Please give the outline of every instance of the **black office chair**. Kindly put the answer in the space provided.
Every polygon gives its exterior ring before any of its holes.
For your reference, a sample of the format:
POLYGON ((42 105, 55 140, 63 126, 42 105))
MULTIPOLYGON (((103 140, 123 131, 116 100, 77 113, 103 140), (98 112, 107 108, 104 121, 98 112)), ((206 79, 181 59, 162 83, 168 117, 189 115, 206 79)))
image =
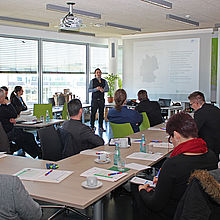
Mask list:
POLYGON ((8 139, 7 135, 0 121, 0 150, 1 152, 5 152, 9 153, 10 151, 10 143, 8 139))
POLYGON ((62 153, 63 147, 58 134, 54 127, 55 126, 50 126, 38 130, 42 151, 42 159, 46 160, 57 161, 62 159, 62 153))
MULTIPOLYGON (((70 151, 66 150, 63 154, 63 149, 64 149, 59 135, 57 131, 53 126, 49 126, 41 129, 40 128, 38 132, 39 134, 42 151, 42 159, 46 160, 57 161, 62 159, 69 153, 73 152, 71 149, 70 151)), ((56 217, 57 215, 67 211, 71 211, 79 215, 88 219, 89 220, 90 218, 84 214, 70 207, 63 205, 41 205, 42 208, 61 208, 51 216, 47 219, 50 220, 56 217)))
POLYGON ((74 139, 71 133, 66 130, 65 130, 61 127, 62 128, 58 128, 57 131, 61 141, 63 147, 62 154, 62 159, 72 156, 79 153, 79 149, 80 149, 77 144, 77 143, 74 139))
MULTIPOLYGON (((5 152, 9 154, 12 154, 20 149, 20 147, 17 146, 15 142, 9 141, 8 137, 0 121, 0 150, 1 152, 5 152)), ((21 148, 21 153, 23 152, 21 148)), ((23 156, 23 154, 20 155, 23 156)), ((19 155, 18 153, 17 155, 19 155)))

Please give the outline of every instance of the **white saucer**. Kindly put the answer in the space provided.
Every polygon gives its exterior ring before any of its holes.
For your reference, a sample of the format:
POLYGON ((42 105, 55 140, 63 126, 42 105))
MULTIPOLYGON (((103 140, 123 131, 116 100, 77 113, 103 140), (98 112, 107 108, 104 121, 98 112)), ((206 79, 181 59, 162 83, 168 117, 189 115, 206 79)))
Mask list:
POLYGON ((87 185, 87 181, 83 181, 81 184, 81 186, 87 189, 95 189, 99 188, 104 184, 100 181, 97 181, 97 185, 95 186, 89 186, 87 185))
POLYGON ((111 162, 111 159, 109 158, 106 159, 106 161, 100 161, 97 157, 94 161, 99 164, 106 164, 111 162))

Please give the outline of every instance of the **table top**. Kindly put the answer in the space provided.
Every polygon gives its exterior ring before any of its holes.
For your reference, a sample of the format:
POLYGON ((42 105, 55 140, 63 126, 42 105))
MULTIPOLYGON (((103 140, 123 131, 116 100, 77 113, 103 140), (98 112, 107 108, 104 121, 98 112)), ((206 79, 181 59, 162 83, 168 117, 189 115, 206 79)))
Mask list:
MULTIPOLYGON (((92 190, 84 189, 81 185, 82 182, 85 181, 85 177, 80 177, 81 173, 93 167, 98 167, 102 168, 107 169, 113 166, 113 154, 110 155, 111 163, 107 164, 98 164, 93 160, 97 157, 86 155, 78 154, 73 156, 57 162, 60 165, 59 170, 69 170, 75 172, 59 183, 51 183, 28 181, 22 181, 25 187, 30 194, 33 198, 45 201, 69 206, 81 209, 85 208, 97 201, 110 192, 128 180, 132 177, 135 176, 138 171, 130 169, 127 173, 129 174, 115 182, 103 181, 103 185, 100 189, 92 190)), ((0 174, 13 174, 24 168, 45 168, 45 164, 49 161, 45 161, 36 159, 19 157, 9 155, 9 156, 0 159, 0 174)), ((140 138, 142 133, 144 133, 146 138, 147 143, 155 139, 167 142, 166 133, 163 131, 157 131, 148 130, 131 135, 131 137, 136 138, 140 138)), ((128 155, 134 152, 138 152, 140 144, 132 144, 131 148, 120 149, 120 154, 123 159, 128 155)), ((126 163, 134 162, 146 165, 151 165, 155 163, 151 161, 144 161, 138 160, 126 159, 126 163)), ((95 150, 104 150, 114 152, 114 147, 106 145, 95 148, 95 150)), ((157 148, 157 151, 162 152, 165 157, 169 152, 167 149, 157 148)))
POLYGON ((57 124, 63 123, 66 120, 60 119, 50 119, 50 121, 48 122, 38 122, 36 123, 30 122, 30 124, 27 122, 23 123, 15 124, 16 127, 25 128, 32 128, 36 129, 46 127, 57 124))

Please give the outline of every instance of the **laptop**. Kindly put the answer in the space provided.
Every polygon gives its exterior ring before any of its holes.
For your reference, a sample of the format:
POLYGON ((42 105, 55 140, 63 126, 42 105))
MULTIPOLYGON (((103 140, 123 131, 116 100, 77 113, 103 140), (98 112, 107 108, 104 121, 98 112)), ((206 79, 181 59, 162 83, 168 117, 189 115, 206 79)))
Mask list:
POLYGON ((158 102, 161 107, 169 107, 171 103, 171 99, 165 99, 159 98, 158 102))

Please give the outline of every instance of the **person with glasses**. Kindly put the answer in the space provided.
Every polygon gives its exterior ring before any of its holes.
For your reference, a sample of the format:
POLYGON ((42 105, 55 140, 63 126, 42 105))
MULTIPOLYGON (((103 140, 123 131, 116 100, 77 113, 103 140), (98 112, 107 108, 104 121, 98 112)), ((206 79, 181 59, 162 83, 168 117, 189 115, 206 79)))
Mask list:
POLYGON ((178 203, 179 202, 187 187, 187 183, 191 173, 195 170, 200 169, 212 170, 217 168, 217 159, 212 151, 208 149, 206 143, 200 138, 198 138, 198 131, 197 126, 193 118, 188 113, 181 112, 172 116, 167 123, 166 130, 169 136, 169 141, 173 143, 174 147, 173 151, 168 159, 164 163, 161 168, 157 181, 156 186, 153 190, 149 186, 149 184, 141 185, 139 186, 137 192, 133 191, 134 201, 134 213, 137 215, 135 219, 143 219, 166 220, 173 219, 178 203))
POLYGON ((213 150, 215 153, 219 161, 220 147, 220 109, 214 105, 208 104, 205 102, 205 98, 203 93, 199 91, 196 91, 191 94, 188 97, 191 107, 195 110, 194 117, 195 120, 198 128, 198 133, 199 137, 203 139, 207 144, 208 148, 213 150))

